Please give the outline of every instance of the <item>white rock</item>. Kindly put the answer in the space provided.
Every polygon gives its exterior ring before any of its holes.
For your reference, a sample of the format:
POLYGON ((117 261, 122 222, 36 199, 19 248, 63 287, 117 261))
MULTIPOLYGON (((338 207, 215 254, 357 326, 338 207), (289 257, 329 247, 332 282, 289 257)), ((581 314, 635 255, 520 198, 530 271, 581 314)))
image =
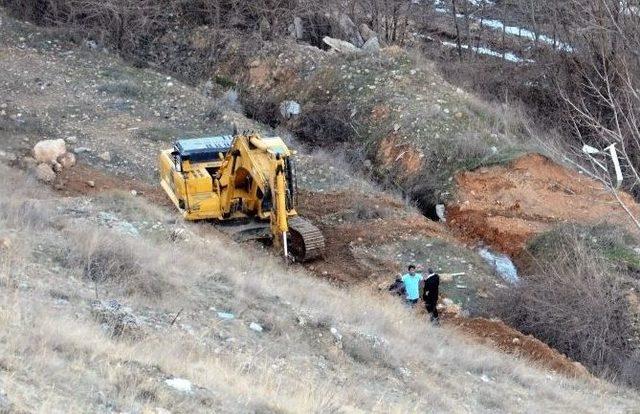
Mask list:
POLYGON ((57 160, 58 157, 62 155, 66 152, 66 142, 62 139, 57 139, 55 140, 44 140, 40 141, 34 146, 33 150, 34 156, 37 161, 41 163, 51 163, 57 160))
POLYGON ((281 116, 285 119, 289 119, 298 115, 301 113, 301 107, 299 103, 295 101, 291 100, 285 100, 280 104, 279 108, 281 116))
POLYGON ((326 36, 323 38, 323 42, 328 45, 334 50, 340 53, 346 54, 353 53, 360 53, 361 49, 350 43, 346 41, 326 36))
POLYGON ((35 171, 36 177, 40 180, 44 182, 49 183, 54 181, 56 177, 55 173, 51 166, 45 163, 42 163, 37 166, 35 171))
POLYGON ((70 144, 74 144, 78 142, 78 140, 76 136, 70 136, 65 138, 66 142, 70 144))
POLYGON ((98 155, 98 157, 107 162, 111 161, 111 155, 109 151, 106 151, 98 155))
POLYGON ((85 147, 78 147, 74 149, 74 153, 77 154, 85 153, 86 152, 90 152, 91 150, 89 148, 85 147))
POLYGON ((231 313, 221 312, 217 312, 218 317, 222 319, 229 320, 233 319, 236 317, 231 313))
POLYGON ((259 332, 263 332, 263 328, 260 324, 253 322, 251 324, 250 322, 249 328, 254 331, 259 332))
POLYGON ((180 378, 172 378, 170 379, 166 379, 165 382, 167 385, 181 392, 187 393, 188 394, 192 393, 192 383, 188 380, 180 378))
POLYGON ((446 222, 445 207, 445 205, 443 204, 437 204, 435 207, 436 214, 440 221, 446 222))
POLYGON ((338 332, 337 328, 333 327, 331 327, 330 330, 331 334, 333 335, 336 340, 341 341, 342 337, 342 335, 338 332))
POLYGON ((76 163, 76 158, 74 154, 70 152, 66 152, 66 153, 62 155, 57 158, 57 162, 65 169, 69 168, 75 165, 76 163))
POLYGON ((4 238, 0 238, 0 250, 5 250, 10 248, 12 244, 12 243, 11 239, 7 237, 2 237, 4 238))

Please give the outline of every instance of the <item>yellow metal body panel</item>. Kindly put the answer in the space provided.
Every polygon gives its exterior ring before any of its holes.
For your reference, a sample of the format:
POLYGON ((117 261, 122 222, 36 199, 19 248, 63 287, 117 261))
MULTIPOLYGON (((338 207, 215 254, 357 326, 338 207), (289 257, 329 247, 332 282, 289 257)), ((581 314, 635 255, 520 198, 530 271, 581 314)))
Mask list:
POLYGON ((272 221, 272 231, 280 233, 287 231, 287 217, 297 216, 292 199, 288 204, 285 197, 289 185, 284 174, 285 160, 291 153, 281 138, 261 138, 256 135, 239 135, 234 138, 231 148, 225 155, 223 159, 204 162, 193 162, 189 160, 180 160, 172 150, 163 150, 159 156, 159 167, 161 186, 186 220, 212 219, 223 220, 252 217, 272 221), (277 210, 279 214, 271 214, 273 210, 277 210))

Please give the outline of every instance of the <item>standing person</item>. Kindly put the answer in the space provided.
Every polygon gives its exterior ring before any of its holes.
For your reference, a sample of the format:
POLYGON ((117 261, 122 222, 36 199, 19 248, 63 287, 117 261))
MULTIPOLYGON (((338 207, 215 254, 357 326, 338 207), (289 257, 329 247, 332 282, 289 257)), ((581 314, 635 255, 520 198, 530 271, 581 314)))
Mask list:
POLYGON ((408 273, 403 275, 401 279, 404 285, 405 291, 405 295, 406 301, 409 306, 414 307, 417 303, 420 296, 419 289, 420 291, 420 283, 423 279, 422 275, 415 272, 416 268, 414 265, 408 265, 408 273))
POLYGON ((427 312, 431 315, 430 320, 434 322, 438 323, 439 319, 438 318, 437 304, 439 292, 439 285, 440 279, 439 275, 430 268, 428 270, 428 275, 424 283, 424 293, 423 298, 425 302, 427 312))

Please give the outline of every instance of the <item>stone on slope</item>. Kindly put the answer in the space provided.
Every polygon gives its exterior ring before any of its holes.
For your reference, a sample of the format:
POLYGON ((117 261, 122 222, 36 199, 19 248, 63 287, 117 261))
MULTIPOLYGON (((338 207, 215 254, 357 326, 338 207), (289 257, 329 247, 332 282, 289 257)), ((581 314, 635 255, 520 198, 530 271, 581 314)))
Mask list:
POLYGON ((346 41, 326 36, 323 38, 323 42, 328 45, 334 50, 339 53, 345 54, 356 53, 360 53, 361 49, 346 41))
POLYGON ((360 47, 365 43, 357 27, 348 15, 342 14, 339 18, 339 25, 341 37, 357 47, 360 47))
POLYGON ((377 32, 376 32, 370 28, 367 24, 364 23, 360 25, 360 34, 365 42, 369 40, 374 37, 378 36, 377 32))
POLYGON ((66 153, 62 155, 57 158, 57 162, 65 169, 69 168, 75 165, 76 163, 76 158, 74 154, 70 152, 66 152, 66 153))
POLYGON ((66 142, 62 139, 58 139, 54 140, 44 140, 40 141, 34 146, 33 150, 34 156, 37 161, 41 163, 52 163, 56 161, 58 157, 66 153, 66 142))
POLYGON ((365 43, 361 49, 365 51, 372 54, 379 53, 380 49, 380 45, 377 37, 373 37, 368 40, 365 43))
POLYGON ((45 163, 41 163, 35 168, 35 172, 37 179, 46 183, 50 183, 54 181, 56 177, 56 175, 54 171, 50 165, 45 163))

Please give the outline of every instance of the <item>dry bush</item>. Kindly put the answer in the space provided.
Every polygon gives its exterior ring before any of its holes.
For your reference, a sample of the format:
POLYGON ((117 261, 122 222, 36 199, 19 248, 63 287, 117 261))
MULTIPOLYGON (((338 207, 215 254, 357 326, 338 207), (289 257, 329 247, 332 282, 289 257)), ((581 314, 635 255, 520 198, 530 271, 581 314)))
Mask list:
POLYGON ((639 387, 638 375, 631 373, 630 367, 638 365, 637 340, 632 321, 633 315, 628 298, 630 291, 637 283, 627 273, 629 266, 636 267, 640 262, 635 253, 627 247, 628 235, 612 226, 602 225, 591 227, 563 227, 540 237, 528 247, 530 266, 529 274, 515 287, 499 294, 492 305, 492 310, 509 324, 526 333, 530 333, 574 359, 583 363, 593 371, 605 377, 618 379, 639 387))
POLYGON ((60 258, 64 267, 81 269, 82 277, 93 284, 95 289, 95 294, 99 297, 104 294, 103 290, 118 291, 126 295, 134 295, 153 300, 161 299, 175 288, 170 277, 169 269, 178 270, 172 267, 169 253, 162 250, 162 246, 157 246, 142 248, 136 240, 120 235, 112 231, 87 231, 87 229, 79 229, 68 234, 67 243, 60 258))

